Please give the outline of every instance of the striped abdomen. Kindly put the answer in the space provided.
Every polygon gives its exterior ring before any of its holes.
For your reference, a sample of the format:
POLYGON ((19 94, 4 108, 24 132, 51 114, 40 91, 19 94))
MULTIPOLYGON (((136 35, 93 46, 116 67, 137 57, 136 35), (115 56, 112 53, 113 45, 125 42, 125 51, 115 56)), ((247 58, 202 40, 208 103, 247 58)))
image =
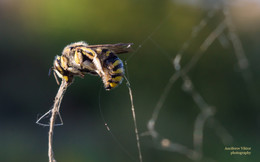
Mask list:
POLYGON ((103 48, 102 53, 105 53, 106 58, 104 61, 104 66, 103 70, 105 74, 102 78, 103 80, 104 85, 106 90, 109 90, 116 87, 122 83, 124 74, 124 69, 122 61, 112 52, 108 50, 104 49, 103 48))

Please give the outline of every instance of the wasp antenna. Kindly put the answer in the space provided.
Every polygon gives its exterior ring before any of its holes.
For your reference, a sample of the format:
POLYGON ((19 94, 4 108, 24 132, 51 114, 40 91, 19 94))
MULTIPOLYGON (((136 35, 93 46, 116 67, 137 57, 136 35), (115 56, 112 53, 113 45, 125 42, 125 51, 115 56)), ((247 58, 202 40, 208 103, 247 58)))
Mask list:
POLYGON ((53 74, 58 85, 60 85, 60 84, 55 72, 53 70, 53 74))
POLYGON ((53 69, 53 67, 52 67, 50 68, 49 69, 48 75, 50 78, 51 73, 53 69))

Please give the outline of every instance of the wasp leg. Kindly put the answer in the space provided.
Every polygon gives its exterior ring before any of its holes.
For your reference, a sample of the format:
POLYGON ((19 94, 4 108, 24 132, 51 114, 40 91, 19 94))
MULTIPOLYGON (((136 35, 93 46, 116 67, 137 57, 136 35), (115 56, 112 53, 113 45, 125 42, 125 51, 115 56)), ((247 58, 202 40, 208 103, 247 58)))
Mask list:
POLYGON ((74 56, 74 60, 76 64, 81 65, 83 61, 83 57, 81 52, 78 50, 76 50, 74 56))
POLYGON ((72 73, 81 77, 82 79, 84 77, 84 73, 78 69, 73 67, 68 67, 68 69, 67 70, 72 73))
POLYGON ((63 69, 66 70, 67 70, 68 66, 68 59, 66 57, 62 56, 60 57, 61 59, 60 60, 60 64, 63 69))
POLYGON ((94 66, 96 67, 96 70, 95 70, 97 74, 99 74, 100 77, 104 76, 105 74, 102 68, 101 62, 100 61, 98 57, 97 58, 97 54, 93 59, 94 66))

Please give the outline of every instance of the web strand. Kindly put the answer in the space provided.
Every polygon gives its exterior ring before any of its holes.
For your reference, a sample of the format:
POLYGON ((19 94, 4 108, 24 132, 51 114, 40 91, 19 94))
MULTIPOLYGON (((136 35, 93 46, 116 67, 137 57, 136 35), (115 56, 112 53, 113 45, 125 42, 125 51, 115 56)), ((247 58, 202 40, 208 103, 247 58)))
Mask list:
MULTIPOLYGON (((174 72, 169 78, 154 108, 151 116, 147 123, 147 132, 141 133, 142 136, 149 135, 155 143, 157 148, 172 152, 177 152, 194 161, 199 161, 206 157, 203 152, 203 143, 205 126, 212 128, 225 146, 233 142, 233 138, 229 133, 215 117, 215 112, 217 108, 209 103, 207 101, 196 88, 196 83, 190 78, 189 73, 198 63, 215 41, 220 41, 224 48, 229 40, 231 44, 238 62, 238 66, 242 73, 243 78, 248 86, 252 85, 252 75, 249 68, 249 62, 246 56, 241 40, 237 34, 230 15, 228 7, 224 6, 220 10, 219 8, 208 12, 207 16, 198 23, 193 29, 188 40, 184 43, 173 59, 172 54, 164 49, 153 37, 160 29, 172 14, 170 14, 163 19, 149 35, 140 43, 138 48, 128 58, 125 62, 125 64, 135 55, 144 44, 148 43, 152 43, 155 48, 159 49, 161 53, 165 55, 167 59, 173 66, 171 70, 174 72), (164 106, 174 85, 180 79, 182 83, 182 91, 189 95, 193 102, 199 110, 199 111, 195 118, 192 138, 193 148, 190 148, 173 140, 164 137, 156 128, 160 113, 164 106), (181 63, 183 56, 190 46, 199 35, 207 26, 210 20, 215 16, 218 11, 223 13, 224 17, 209 34, 205 38, 189 61, 185 64, 181 63)), ((37 123, 44 126, 49 126, 49 148, 48 152, 49 158, 49 162, 55 162, 53 150, 53 132, 57 115, 59 116, 61 121, 59 110, 62 99, 66 90, 69 85, 64 81, 62 81, 54 102, 53 108, 38 119, 37 123), (51 115, 50 122, 48 125, 39 122, 48 115, 51 115)), ((130 100, 137 148, 138 152, 139 161, 143 162, 142 149, 141 149, 139 133, 137 125, 135 108, 132 91, 129 80, 124 76, 125 78, 130 100)), ((135 160, 120 143, 113 134, 104 117, 102 112, 101 113, 102 118, 107 129, 113 138, 119 145, 133 160, 135 160)), ((255 94, 253 87, 248 87, 250 92, 255 94)), ((99 97, 99 106, 101 112, 101 106, 100 94, 99 97)), ((126 73, 128 74, 127 68, 126 73)))
POLYGON ((154 110, 151 120, 150 118, 150 122, 152 122, 156 121, 160 110, 162 108, 163 104, 165 101, 167 96, 176 80, 180 78, 181 75, 184 75, 189 72, 189 71, 198 61, 202 55, 212 42, 224 31, 225 27, 226 27, 224 21, 217 26, 217 27, 207 38, 202 44, 199 51, 189 62, 183 69, 179 70, 171 76, 169 80, 167 85, 166 85, 162 94, 154 109, 154 110))
MULTIPOLYGON (((180 63, 183 54, 188 48, 192 42, 197 36, 201 30, 205 28, 208 22, 215 14, 217 10, 213 11, 209 12, 207 17, 200 22, 194 29, 192 33, 190 38, 184 43, 182 47, 179 51, 174 59, 172 59, 173 67, 176 71, 169 79, 154 109, 151 117, 147 124, 148 131, 141 135, 150 135, 153 139, 159 146, 159 148, 169 151, 176 152, 182 154, 195 161, 200 160, 204 157, 203 152, 203 132, 206 123, 210 123, 210 126, 215 129, 217 134, 220 138, 224 144, 230 144, 233 140, 232 136, 228 133, 224 127, 214 118, 215 111, 214 107, 209 105, 198 92, 194 88, 194 86, 188 75, 188 73, 198 62, 203 55, 212 44, 216 40, 221 40, 226 29, 230 29, 231 25, 226 22, 231 22, 226 16, 217 26, 206 38, 202 43, 199 48, 199 49, 185 66, 182 67, 180 63), (180 78, 183 82, 183 90, 191 96, 195 104, 197 105, 201 112, 197 116, 194 122, 193 141, 193 149, 190 149, 180 144, 173 142, 166 138, 161 137, 160 133, 156 130, 155 126, 157 122, 159 114, 168 96, 171 91, 174 84, 180 78)), ((235 52, 239 60, 247 60, 243 51, 241 43, 238 38, 233 32, 233 43, 234 47, 238 46, 235 52)), ((161 49, 159 44, 150 36, 147 38, 159 49, 160 49, 167 57, 171 55, 163 49, 161 49)))
POLYGON ((254 99, 253 103, 254 105, 255 103, 255 107, 259 107, 259 102, 254 103, 256 100, 257 102, 257 97, 255 96, 259 96, 257 91, 255 89, 255 84, 253 81, 252 73, 251 72, 250 68, 250 64, 247 57, 246 56, 245 51, 243 47, 242 43, 237 33, 236 34, 236 30, 231 18, 230 12, 228 7, 227 5, 223 7, 223 14, 224 14, 226 18, 226 22, 228 31, 228 37, 231 42, 233 46, 235 55, 237 59, 237 63, 247 87, 248 93, 250 96, 250 98, 254 99))
POLYGON ((101 91, 103 87, 100 87, 99 94, 99 108, 101 116, 102 119, 107 130, 113 139, 122 150, 134 161, 136 161, 138 160, 134 158, 133 155, 130 154, 128 150, 124 147, 113 133, 112 130, 108 124, 107 120, 105 118, 101 108, 101 91))

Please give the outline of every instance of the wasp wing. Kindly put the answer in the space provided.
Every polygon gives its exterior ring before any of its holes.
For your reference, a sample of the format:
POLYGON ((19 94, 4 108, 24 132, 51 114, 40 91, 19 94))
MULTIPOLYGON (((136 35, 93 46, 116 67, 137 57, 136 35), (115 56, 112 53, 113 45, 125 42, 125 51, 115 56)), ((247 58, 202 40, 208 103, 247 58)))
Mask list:
POLYGON ((132 47, 130 47, 134 44, 132 43, 119 43, 115 44, 109 44, 93 45, 88 45, 87 48, 102 49, 100 50, 105 49, 107 49, 112 51, 116 54, 128 53, 129 52, 133 51, 132 47))

